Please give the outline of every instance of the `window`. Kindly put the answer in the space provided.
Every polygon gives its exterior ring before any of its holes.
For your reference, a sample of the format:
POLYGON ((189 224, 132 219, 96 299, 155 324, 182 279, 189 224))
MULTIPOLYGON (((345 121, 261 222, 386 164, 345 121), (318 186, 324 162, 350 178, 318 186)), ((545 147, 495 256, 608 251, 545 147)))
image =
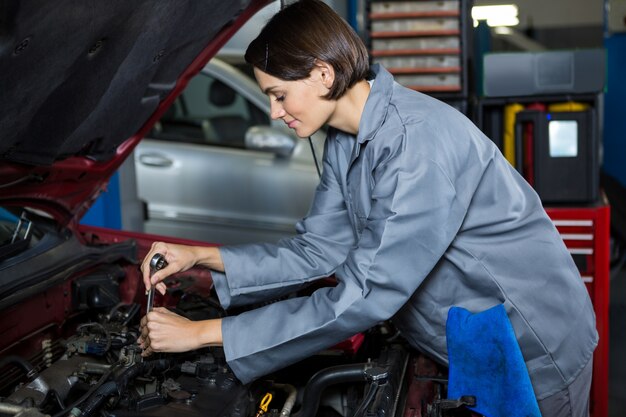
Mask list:
POLYGON ((206 74, 202 73, 190 80, 188 86, 163 116, 152 131, 152 138, 190 143, 204 143, 214 145, 241 148, 245 147, 245 133, 249 127, 257 125, 270 125, 269 116, 224 82, 206 74))

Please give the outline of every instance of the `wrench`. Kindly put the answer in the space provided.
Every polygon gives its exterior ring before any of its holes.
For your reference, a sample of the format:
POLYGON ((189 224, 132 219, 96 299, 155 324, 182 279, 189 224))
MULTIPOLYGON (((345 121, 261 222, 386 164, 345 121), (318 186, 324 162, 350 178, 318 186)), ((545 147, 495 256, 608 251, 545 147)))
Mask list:
MULTIPOLYGON (((157 271, 165 268, 168 264, 163 255, 157 252, 152 258, 150 262, 150 277, 157 271)), ((146 313, 150 312, 153 308, 155 287, 152 284, 147 294, 148 299, 147 300, 147 306, 146 313)))

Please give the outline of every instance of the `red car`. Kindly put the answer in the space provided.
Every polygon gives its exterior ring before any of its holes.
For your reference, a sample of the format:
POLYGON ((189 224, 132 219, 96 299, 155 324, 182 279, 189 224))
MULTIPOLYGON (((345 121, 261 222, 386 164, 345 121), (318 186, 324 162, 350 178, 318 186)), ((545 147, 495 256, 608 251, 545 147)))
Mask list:
MULTIPOLYGON (((100 2, 32 0, 3 2, 0 13, 0 415, 33 416, 258 416, 265 414, 276 416, 440 416, 465 401, 445 401, 445 374, 432 362, 409 350, 386 322, 335 347, 245 386, 230 371, 220 347, 181 354, 159 354, 143 359, 137 343, 139 319, 145 314, 146 298, 138 266, 153 241, 164 238, 79 225, 79 220, 107 185, 107 181, 189 81, 247 19, 267 2, 263 0, 219 1, 106 1, 100 2)), ((212 290, 209 270, 195 269, 169 279, 167 294, 155 301, 195 320, 237 313, 222 310, 212 290)), ((461 407, 454 415, 469 414, 461 407)), ((334 285, 331 278, 318 285, 334 285)))

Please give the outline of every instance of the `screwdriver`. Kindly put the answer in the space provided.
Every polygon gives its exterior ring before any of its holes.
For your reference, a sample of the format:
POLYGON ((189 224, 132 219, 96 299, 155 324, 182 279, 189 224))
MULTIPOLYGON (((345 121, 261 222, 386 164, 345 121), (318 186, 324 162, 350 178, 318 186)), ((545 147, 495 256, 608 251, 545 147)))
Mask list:
MULTIPOLYGON (((166 267, 168 264, 163 255, 157 252, 152 258, 149 265, 150 269, 150 278, 156 272, 166 267)), ((152 310, 154 301, 154 297, 155 287, 151 284, 150 288, 147 294, 148 299, 147 300, 147 306, 146 313, 148 313, 152 310)))

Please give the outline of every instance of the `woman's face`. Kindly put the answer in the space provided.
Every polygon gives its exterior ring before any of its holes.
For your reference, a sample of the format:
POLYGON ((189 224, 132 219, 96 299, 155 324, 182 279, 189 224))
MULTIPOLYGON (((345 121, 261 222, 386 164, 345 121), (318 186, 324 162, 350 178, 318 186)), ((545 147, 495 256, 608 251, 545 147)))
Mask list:
POLYGON ((322 97, 327 94, 332 83, 324 69, 315 68, 307 79, 294 81, 285 81, 265 73, 255 67, 254 72, 258 83, 262 91, 269 96, 271 107, 271 119, 282 119, 300 137, 305 138, 310 136, 324 125, 331 117, 335 109, 336 101, 327 100, 322 97))

